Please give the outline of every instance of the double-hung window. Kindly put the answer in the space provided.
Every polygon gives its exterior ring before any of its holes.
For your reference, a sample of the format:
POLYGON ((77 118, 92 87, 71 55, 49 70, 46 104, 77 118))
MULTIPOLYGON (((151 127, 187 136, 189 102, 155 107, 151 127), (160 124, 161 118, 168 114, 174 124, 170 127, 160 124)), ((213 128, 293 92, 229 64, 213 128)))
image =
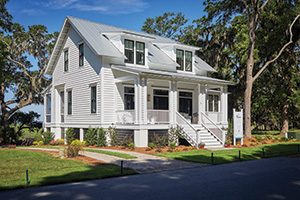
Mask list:
POLYGON ((124 60, 126 61, 124 62, 129 63, 134 63, 134 41, 130 40, 125 40, 125 56, 128 58, 124 60))
POLYGON ((72 91, 68 91, 68 114, 71 115, 72 113, 72 91))
POLYGON ((178 50, 177 48, 176 53, 176 61, 179 65, 177 68, 177 70, 184 70, 184 51, 182 50, 178 50))
POLYGON ((91 113, 96 113, 96 86, 92 86, 91 89, 91 113))
POLYGON ((83 66, 84 64, 84 43, 81 43, 79 46, 79 66, 83 66))
POLYGON ((192 52, 189 51, 185 51, 185 71, 192 71, 192 52))
POLYGON ((208 95, 208 112, 219 112, 219 95, 208 95))
POLYGON ((133 110, 134 108, 134 87, 124 87, 124 109, 127 110, 133 110))
POLYGON ((191 72, 192 70, 192 52, 190 51, 186 51, 178 49, 176 49, 176 61, 179 66, 178 65, 177 70, 186 71, 191 72))
POLYGON ((144 63, 145 59, 145 43, 140 42, 136 42, 136 64, 142 65, 146 64, 144 63))
POLYGON ((64 53, 64 71, 67 72, 68 71, 69 57, 68 50, 65 50, 64 53))

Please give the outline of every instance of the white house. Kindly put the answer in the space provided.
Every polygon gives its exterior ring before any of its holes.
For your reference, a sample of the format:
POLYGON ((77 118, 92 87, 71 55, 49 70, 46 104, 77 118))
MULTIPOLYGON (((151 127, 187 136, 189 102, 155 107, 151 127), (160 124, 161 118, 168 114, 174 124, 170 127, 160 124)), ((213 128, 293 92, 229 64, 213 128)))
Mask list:
POLYGON ((200 48, 182 44, 171 39, 149 34, 124 29, 72 17, 66 17, 45 73, 52 76, 52 83, 45 93, 45 128, 55 133, 56 139, 65 137, 66 128, 71 127, 75 129, 79 139, 83 140, 86 129, 90 126, 107 128, 113 124, 121 135, 132 134, 136 147, 146 147, 153 134, 166 133, 171 126, 180 125, 183 129, 187 141, 194 146, 201 142, 211 147, 220 147, 224 141, 227 125, 227 101, 228 95, 227 86, 234 83, 207 76, 215 70, 197 56, 194 52, 200 48), (199 117, 193 117, 197 113, 199 117))

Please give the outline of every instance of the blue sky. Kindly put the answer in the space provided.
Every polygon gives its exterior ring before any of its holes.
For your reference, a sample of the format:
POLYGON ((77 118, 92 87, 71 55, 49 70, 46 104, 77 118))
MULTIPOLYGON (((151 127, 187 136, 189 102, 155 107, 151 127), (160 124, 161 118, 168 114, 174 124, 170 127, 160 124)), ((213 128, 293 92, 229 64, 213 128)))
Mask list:
MULTIPOLYGON (((40 24, 47 26, 49 32, 60 31, 61 27, 66 16, 71 16, 89 20, 105 24, 111 25, 136 31, 140 31, 146 18, 158 16, 166 12, 182 12, 186 18, 190 19, 190 23, 195 19, 201 18, 204 14, 203 10, 204 8, 202 0, 11 0, 7 5, 8 11, 13 15, 13 21, 25 26, 40 24)), ((43 105, 31 105, 21 110, 26 111, 33 110, 41 114, 40 120, 43 120, 43 105)))

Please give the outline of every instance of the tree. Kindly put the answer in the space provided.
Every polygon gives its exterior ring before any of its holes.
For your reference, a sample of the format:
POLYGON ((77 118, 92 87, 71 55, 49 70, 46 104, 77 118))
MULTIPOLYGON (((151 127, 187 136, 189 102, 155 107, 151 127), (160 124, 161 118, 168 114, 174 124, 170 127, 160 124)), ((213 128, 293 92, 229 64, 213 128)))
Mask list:
POLYGON ((151 34, 155 34, 161 36, 170 38, 177 39, 181 31, 184 26, 188 21, 181 12, 176 13, 172 12, 167 12, 169 13, 164 13, 163 16, 159 16, 154 18, 147 18, 141 30, 151 34))
MULTIPOLYGON (((6 143, 7 129, 9 125, 9 119, 15 112, 24 107, 33 104, 43 103, 42 92, 49 82, 49 80, 44 76, 45 68, 52 50, 54 46, 58 33, 48 34, 46 26, 38 25, 29 26, 27 32, 24 27, 19 24, 15 23, 10 26, 6 25, 10 22, 11 17, 5 17, 6 21, 1 19, 1 27, 3 22, 7 22, 0 28, 7 31, 6 36, 1 35, 1 44, 4 48, 5 52, 5 56, 1 61, 1 88, 0 93, 1 115, 1 127, 4 143, 6 143), (29 61, 27 56, 32 56, 37 62, 37 70, 32 69, 33 65, 29 61), (12 99, 5 101, 5 95, 8 90, 13 91, 14 95, 12 99)), ((3 1, 1 1, 1 18, 4 13, 9 15, 4 7, 7 1, 6 0, 3 6, 3 1)))
POLYGON ((241 1, 237 0, 228 1, 224 0, 207 0, 205 3, 206 7, 205 9, 208 13, 208 18, 213 21, 215 18, 217 23, 227 23, 231 21, 232 17, 245 14, 247 18, 248 38, 249 36, 248 43, 249 41, 248 48, 246 70, 246 86, 244 94, 245 110, 245 134, 247 138, 251 137, 251 100, 253 84, 254 82, 260 75, 271 63, 275 62, 286 48, 288 46, 293 42, 292 28, 296 21, 300 16, 300 14, 296 16, 289 26, 289 31, 290 37, 288 42, 272 56, 272 58, 264 63, 263 65, 259 66, 258 70, 255 75, 253 72, 254 68, 256 67, 254 57, 255 57, 255 53, 256 33, 260 23, 264 19, 260 18, 262 13, 265 12, 264 7, 268 4, 270 0, 261 1, 257 0, 252 0, 251 2, 246 0, 241 1))

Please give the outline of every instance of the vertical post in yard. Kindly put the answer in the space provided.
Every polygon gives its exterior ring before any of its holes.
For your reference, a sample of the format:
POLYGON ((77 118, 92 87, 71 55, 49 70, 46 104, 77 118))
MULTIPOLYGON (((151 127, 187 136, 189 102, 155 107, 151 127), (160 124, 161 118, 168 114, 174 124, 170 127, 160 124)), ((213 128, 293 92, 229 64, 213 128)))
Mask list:
POLYGON ((29 181, 28 169, 26 169, 26 180, 28 186, 30 182, 29 181))
POLYGON ((123 159, 121 162, 121 175, 123 175, 123 159))
POLYGON ((213 164, 213 151, 211 154, 211 164, 213 164))
POLYGON ((239 149, 239 159, 241 162, 241 151, 239 149))
POLYGON ((265 157, 265 152, 263 147, 262 149, 262 155, 264 159, 265 157))
POLYGON ((300 154, 300 145, 298 143, 297 147, 298 145, 298 154, 300 154))

